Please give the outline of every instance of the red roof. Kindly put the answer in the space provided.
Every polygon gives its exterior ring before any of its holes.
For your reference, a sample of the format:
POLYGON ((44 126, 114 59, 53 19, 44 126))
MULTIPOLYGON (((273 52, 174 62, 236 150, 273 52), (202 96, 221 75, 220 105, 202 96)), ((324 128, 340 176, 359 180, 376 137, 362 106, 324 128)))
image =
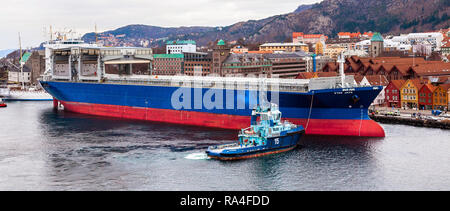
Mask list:
POLYGON ((351 38, 357 38, 361 37, 361 33, 357 32, 357 33, 344 32, 340 32, 339 31, 338 36, 349 36, 351 38))
POLYGON ((302 32, 293 32, 293 38, 301 37, 308 38, 319 38, 323 36, 326 38, 327 37, 323 35, 325 34, 305 34, 302 32))
POLYGON ((397 89, 400 89, 406 81, 404 80, 392 80, 390 83, 394 85, 397 89))
POLYGON ((384 75, 368 75, 366 76, 365 76, 369 83, 373 86, 386 86, 390 83, 384 75))

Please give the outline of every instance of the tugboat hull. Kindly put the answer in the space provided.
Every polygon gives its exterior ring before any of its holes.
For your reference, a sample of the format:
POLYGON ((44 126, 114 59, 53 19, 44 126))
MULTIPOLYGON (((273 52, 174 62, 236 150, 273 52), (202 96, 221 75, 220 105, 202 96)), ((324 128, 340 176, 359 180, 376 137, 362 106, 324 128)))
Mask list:
POLYGON ((206 151, 207 155, 211 158, 221 160, 239 160, 258 157, 274 154, 280 153, 292 150, 296 148, 299 144, 300 139, 304 132, 303 126, 292 132, 282 135, 278 137, 268 138, 267 141, 268 141, 267 145, 262 146, 248 147, 241 147, 237 145, 235 148, 231 147, 230 148, 221 150, 221 145, 215 148, 211 148, 206 151))

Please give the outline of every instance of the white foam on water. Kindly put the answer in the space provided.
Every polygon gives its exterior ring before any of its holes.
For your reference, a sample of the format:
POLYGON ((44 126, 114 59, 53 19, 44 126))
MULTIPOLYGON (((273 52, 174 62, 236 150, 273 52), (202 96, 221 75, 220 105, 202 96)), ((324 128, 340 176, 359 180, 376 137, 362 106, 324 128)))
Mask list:
POLYGON ((185 159, 196 160, 205 160, 210 159, 207 155, 207 154, 203 152, 201 153, 192 153, 186 156, 185 159))

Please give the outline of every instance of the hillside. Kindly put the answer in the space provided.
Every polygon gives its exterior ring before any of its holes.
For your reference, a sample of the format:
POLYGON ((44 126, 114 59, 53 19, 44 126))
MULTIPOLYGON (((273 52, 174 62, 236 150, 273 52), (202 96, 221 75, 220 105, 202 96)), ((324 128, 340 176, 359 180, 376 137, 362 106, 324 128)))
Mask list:
MULTIPOLYGON (((325 0, 320 3, 302 7, 292 13, 275 16, 260 20, 250 20, 223 27, 191 27, 169 28, 141 25, 131 25, 104 33, 116 35, 125 34, 124 39, 131 42, 139 38, 154 39, 164 38, 169 39, 195 39, 199 45, 205 45, 218 39, 233 40, 245 40, 253 43, 270 42, 282 42, 290 39, 293 31, 309 33, 323 33, 331 37, 335 36, 337 32, 344 31, 364 32, 369 31, 376 31, 386 34, 393 34, 436 30, 442 28, 450 27, 449 17, 450 13, 450 1, 446 0, 325 0)), ((94 41, 94 33, 84 35, 84 40, 94 41)))

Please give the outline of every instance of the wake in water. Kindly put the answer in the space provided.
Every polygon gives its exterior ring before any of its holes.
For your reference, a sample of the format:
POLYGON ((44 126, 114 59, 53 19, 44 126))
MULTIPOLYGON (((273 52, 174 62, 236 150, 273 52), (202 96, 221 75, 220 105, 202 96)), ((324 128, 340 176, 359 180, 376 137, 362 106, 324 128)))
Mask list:
POLYGON ((193 153, 186 156, 185 159, 194 160, 206 160, 210 159, 207 155, 206 153, 202 152, 200 153, 193 153))

